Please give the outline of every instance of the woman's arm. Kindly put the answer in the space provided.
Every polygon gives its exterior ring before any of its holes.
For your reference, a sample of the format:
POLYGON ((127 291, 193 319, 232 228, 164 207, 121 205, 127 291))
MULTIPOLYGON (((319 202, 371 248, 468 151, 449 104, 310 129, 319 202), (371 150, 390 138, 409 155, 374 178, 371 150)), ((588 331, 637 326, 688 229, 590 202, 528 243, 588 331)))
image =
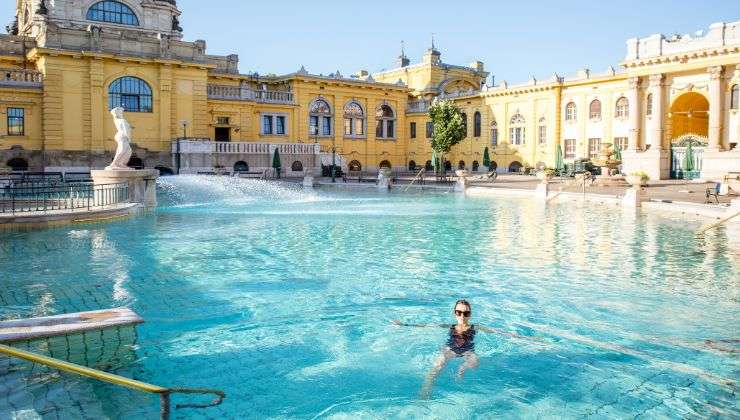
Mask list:
POLYGON ((429 328, 435 328, 439 327, 446 328, 449 327, 445 325, 429 324, 414 324, 402 323, 401 321, 397 320, 393 320, 392 322, 394 325, 408 327, 429 328))

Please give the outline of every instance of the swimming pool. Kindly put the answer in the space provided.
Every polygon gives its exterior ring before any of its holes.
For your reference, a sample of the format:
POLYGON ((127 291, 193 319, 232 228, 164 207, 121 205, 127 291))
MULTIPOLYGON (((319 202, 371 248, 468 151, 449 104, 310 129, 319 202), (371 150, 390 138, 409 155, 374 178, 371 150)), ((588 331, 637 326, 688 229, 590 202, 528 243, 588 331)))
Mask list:
MULTIPOLYGON (((698 240, 693 235, 700 222, 624 212, 621 208, 570 202, 545 207, 531 200, 475 198, 443 193, 385 194, 370 192, 307 191, 256 181, 209 177, 184 176, 160 179, 160 206, 154 214, 124 221, 21 233, 0 233, 1 319, 130 306, 147 321, 139 327, 135 359, 116 371, 157 385, 218 388, 229 396, 221 406, 205 410, 178 410, 177 418, 372 418, 433 416, 440 418, 560 416, 565 417, 740 417, 737 404, 740 260, 734 235, 724 227, 698 240), (391 325, 393 318, 412 323, 453 324, 452 306, 458 298, 467 298, 473 304, 473 321, 541 341, 478 333, 475 341, 481 367, 456 381, 454 362, 441 374, 430 400, 419 399, 420 386, 448 335, 445 329, 402 328, 391 325)), ((70 377, 64 387, 85 406, 97 407, 85 415, 118 418, 158 416, 157 400, 70 377)), ((0 380, 0 411, 43 409, 56 394, 19 398, 0 380)), ((32 393, 44 393, 60 377, 35 378, 32 393)))

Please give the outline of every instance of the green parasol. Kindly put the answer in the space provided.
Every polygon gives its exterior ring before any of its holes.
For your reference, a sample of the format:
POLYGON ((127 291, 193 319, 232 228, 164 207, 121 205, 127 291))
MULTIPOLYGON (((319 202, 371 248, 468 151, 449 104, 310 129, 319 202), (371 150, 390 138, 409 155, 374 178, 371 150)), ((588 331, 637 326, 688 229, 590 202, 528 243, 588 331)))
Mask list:
POLYGON ((617 146, 616 145, 615 150, 614 159, 621 162, 622 160, 622 152, 621 147, 617 146))
POLYGON ((436 150, 433 150, 432 158, 432 162, 434 169, 435 173, 438 173, 439 171, 439 160, 437 156, 436 150))
POLYGON ((278 148, 276 148, 274 152, 272 163, 272 167, 276 170, 277 176, 279 179, 280 175, 281 161, 278 148))
POLYGON ((694 170, 694 156, 692 144, 689 142, 687 146, 685 151, 685 155, 682 163, 682 167, 684 174, 684 180, 691 176, 688 174, 694 170))
POLYGON ((563 171, 565 165, 564 165, 562 148, 560 144, 558 144, 557 151, 556 155, 555 168, 558 171, 563 171))
POLYGON ((489 168, 490 170, 491 160, 490 162, 489 148, 486 146, 484 150, 483 159, 483 165, 489 168))

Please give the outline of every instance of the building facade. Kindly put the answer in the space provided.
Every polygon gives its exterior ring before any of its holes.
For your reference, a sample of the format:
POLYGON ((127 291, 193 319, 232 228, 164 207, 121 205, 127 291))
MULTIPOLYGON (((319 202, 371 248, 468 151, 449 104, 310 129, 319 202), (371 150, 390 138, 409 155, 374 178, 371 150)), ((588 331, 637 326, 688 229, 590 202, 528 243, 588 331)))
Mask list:
POLYGON ((681 176, 685 147, 691 143, 696 157, 695 173, 703 178, 719 179, 729 172, 740 172, 740 103, 740 22, 712 24, 706 33, 671 37, 657 35, 627 41, 627 56, 619 67, 596 75, 585 69, 570 77, 557 76, 516 85, 486 83, 489 75, 481 61, 462 66, 446 64, 433 44, 418 63, 412 64, 402 50, 392 70, 372 74, 363 70, 351 75, 313 75, 304 69, 280 77, 238 73, 239 57, 208 55, 205 41, 184 42, 175 0, 16 0, 16 19, 0 39, 0 165, 19 170, 78 171, 104 167, 111 159, 115 146, 109 108, 122 105, 134 130, 135 154, 130 165, 176 172, 209 172, 218 169, 258 170, 270 166, 271 151, 279 147, 288 173, 295 175, 327 163, 333 149, 345 170, 374 170, 383 165, 399 169, 425 166, 431 160, 429 107, 436 98, 452 99, 465 115, 468 136, 447 155, 450 167, 484 171, 483 152, 488 146, 492 164, 500 173, 520 168, 553 166, 560 147, 566 161, 594 157, 609 143, 622 149, 625 172, 646 171, 653 180, 681 176))

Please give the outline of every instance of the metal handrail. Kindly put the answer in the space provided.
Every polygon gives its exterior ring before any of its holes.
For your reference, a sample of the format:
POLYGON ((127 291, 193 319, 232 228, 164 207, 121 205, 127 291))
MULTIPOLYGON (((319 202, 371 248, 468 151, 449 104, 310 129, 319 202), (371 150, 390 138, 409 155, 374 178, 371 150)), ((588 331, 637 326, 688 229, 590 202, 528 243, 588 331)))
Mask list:
POLYGON ((50 184, 33 182, 24 184, 0 186, 0 213, 23 213, 53 210, 70 210, 83 209, 90 210, 107 206, 130 202, 128 183, 106 184, 96 184, 84 182, 75 183, 50 184))
POLYGON ((170 416, 171 401, 170 396, 175 393, 188 394, 212 394, 217 397, 209 404, 177 404, 175 409, 186 408, 206 408, 220 405, 226 397, 224 392, 219 390, 184 388, 167 388, 154 385, 87 367, 30 352, 5 345, 0 344, 0 354, 3 354, 71 373, 128 388, 141 392, 160 395, 160 415, 162 420, 168 420, 170 416))

